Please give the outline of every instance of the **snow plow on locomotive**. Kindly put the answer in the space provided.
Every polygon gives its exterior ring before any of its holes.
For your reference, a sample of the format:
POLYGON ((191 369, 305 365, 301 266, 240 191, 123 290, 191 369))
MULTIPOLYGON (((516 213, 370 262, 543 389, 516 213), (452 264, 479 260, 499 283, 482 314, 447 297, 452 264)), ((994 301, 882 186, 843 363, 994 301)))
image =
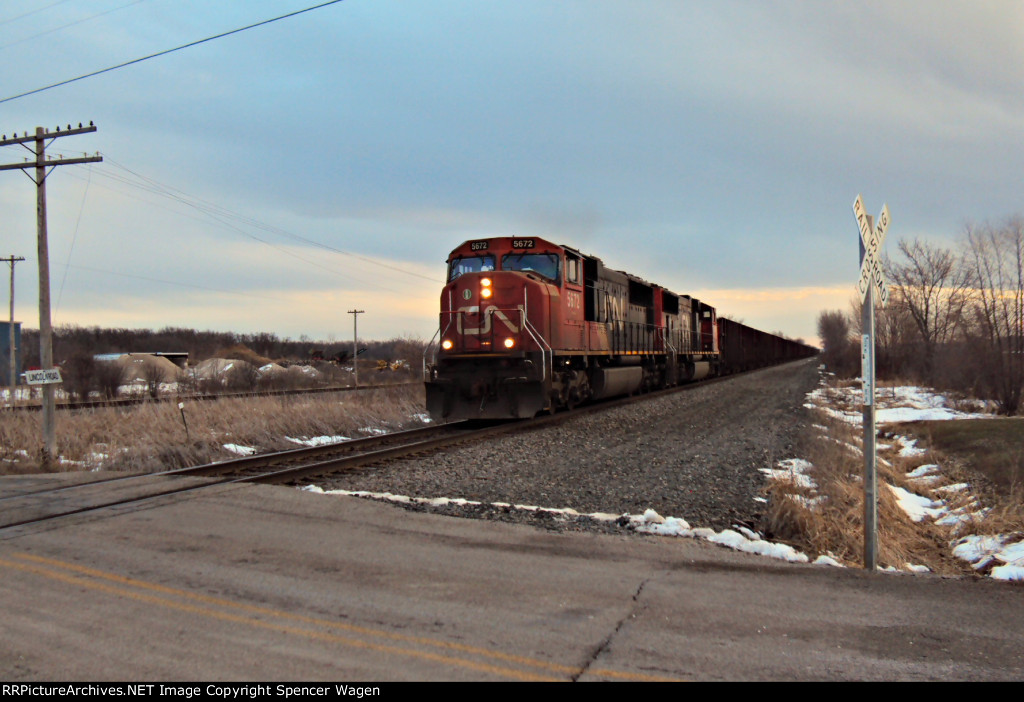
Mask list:
POLYGON ((601 260, 536 237, 501 237, 464 242, 449 255, 447 282, 442 291, 438 347, 431 344, 432 362, 426 364, 426 396, 428 413, 439 419, 495 419, 532 417, 540 411, 571 407, 580 402, 664 387, 744 368, 757 361, 746 356, 768 349, 785 360, 810 355, 814 349, 724 320, 725 338, 713 307, 689 296, 677 294, 632 275, 606 268, 601 260))

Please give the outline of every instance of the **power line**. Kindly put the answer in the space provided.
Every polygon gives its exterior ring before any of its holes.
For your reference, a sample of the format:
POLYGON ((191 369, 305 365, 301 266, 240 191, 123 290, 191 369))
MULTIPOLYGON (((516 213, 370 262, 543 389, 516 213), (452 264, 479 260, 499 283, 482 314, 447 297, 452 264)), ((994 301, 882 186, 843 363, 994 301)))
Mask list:
POLYGON ((63 4, 70 0, 56 0, 58 1, 45 6, 22 14, 15 17, 0 21, 0 25, 7 24, 24 18, 58 5, 63 4))
POLYGON ((115 8, 86 17, 63 25, 55 28, 44 31, 22 39, 0 46, 0 50, 8 48, 24 43, 33 39, 84 23, 140 3, 147 0, 133 0, 133 1, 115 8))
MULTIPOLYGON (((161 183, 130 169, 107 156, 106 161, 110 164, 127 172, 151 186, 148 190, 168 197, 205 213, 212 217, 222 216, 230 218, 258 229, 331 252, 356 259, 392 271, 436 283, 438 279, 377 261, 371 258, 349 252, 313 239, 289 231, 236 212, 224 207, 187 194, 179 189, 161 183)), ((106 177, 114 178, 113 174, 106 177)))
POLYGON ((226 32, 136 59, 70 79, 12 96, 0 99, 0 104, 55 88, 151 59, 155 58, 248 30, 342 2, 342 0, 330 0, 320 4, 226 32))
POLYGON ((55 314, 59 314, 60 307, 63 291, 67 278, 68 271, 73 253, 87 197, 92 174, 92 164, 89 164, 89 176, 87 180, 74 230, 72 237, 65 267, 58 293, 55 314))
MULTIPOLYGON (((192 216, 158 204, 145 198, 135 196, 134 198, 153 207, 157 207, 198 222, 208 223, 210 219, 219 226, 274 249, 284 255, 298 260, 308 265, 342 278, 349 282, 353 282, 398 294, 407 294, 376 282, 368 281, 310 259, 261 238, 201 207, 171 193, 162 192, 160 189, 135 182, 112 173, 96 170, 96 174, 126 185, 155 195, 159 195, 196 210, 205 217, 192 216)), ((107 189, 132 198, 131 194, 117 188, 106 187, 107 189)))
POLYGON ((274 297, 247 292, 243 292, 188 283, 144 276, 95 268, 81 265, 69 265, 70 268, 115 276, 165 284, 174 286, 214 292, 279 302, 285 302, 284 298, 274 297))

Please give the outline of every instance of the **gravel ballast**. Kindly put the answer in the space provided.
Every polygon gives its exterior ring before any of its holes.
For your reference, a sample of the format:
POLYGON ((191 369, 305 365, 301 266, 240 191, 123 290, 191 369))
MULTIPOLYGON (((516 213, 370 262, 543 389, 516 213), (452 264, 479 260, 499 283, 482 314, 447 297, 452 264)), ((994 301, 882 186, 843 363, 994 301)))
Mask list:
MULTIPOLYGON (((694 526, 722 529, 742 525, 757 529, 765 504, 761 499, 766 482, 759 468, 771 468, 780 459, 792 457, 795 443, 809 422, 803 405, 805 394, 814 388, 818 378, 816 362, 811 360, 753 372, 717 383, 697 386, 678 393, 569 419, 555 426, 538 428, 457 447, 425 458, 407 459, 338 476, 318 484, 325 490, 339 489, 431 498, 444 497, 555 508, 571 508, 581 513, 640 514, 650 508, 665 516, 681 517, 694 526)), ((549 528, 608 529, 611 525, 586 519, 573 520, 489 506, 447 506, 437 510, 460 516, 526 521, 549 528)))

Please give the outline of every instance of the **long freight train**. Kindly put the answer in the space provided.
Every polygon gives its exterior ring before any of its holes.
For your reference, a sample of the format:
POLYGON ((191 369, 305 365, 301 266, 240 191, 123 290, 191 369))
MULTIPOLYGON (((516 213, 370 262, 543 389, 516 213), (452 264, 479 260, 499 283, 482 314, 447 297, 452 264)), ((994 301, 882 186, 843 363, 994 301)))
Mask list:
POLYGON ((811 356, 817 349, 718 317, 713 306, 687 295, 680 295, 627 273, 609 269, 598 258, 534 237, 504 237, 467 241, 449 254, 447 282, 441 293, 440 344, 426 371, 426 405, 432 417, 448 419, 530 418, 540 411, 571 407, 580 402, 642 391, 811 356))

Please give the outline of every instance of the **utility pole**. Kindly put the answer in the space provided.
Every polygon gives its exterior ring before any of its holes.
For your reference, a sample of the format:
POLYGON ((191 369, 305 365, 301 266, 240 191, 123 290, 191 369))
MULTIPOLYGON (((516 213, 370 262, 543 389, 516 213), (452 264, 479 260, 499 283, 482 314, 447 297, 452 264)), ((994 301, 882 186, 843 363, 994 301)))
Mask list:
POLYGON ((353 314, 354 329, 353 334, 353 359, 354 381, 355 386, 358 386, 358 368, 357 359, 358 353, 357 338, 357 324, 358 314, 365 313, 363 310, 352 310, 347 313, 353 314))
MULTIPOLYGON (((46 159, 46 146, 57 138, 98 131, 91 121, 88 127, 82 127, 81 122, 74 130, 69 124, 63 132, 58 126, 52 133, 38 126, 33 137, 27 134, 19 138, 16 132, 9 140, 5 134, 0 141, 0 146, 19 144, 29 151, 34 152, 27 144, 34 141, 35 160, 12 164, 0 165, 0 170, 22 169, 37 186, 37 214, 39 282, 40 338, 40 364, 42 369, 47 370, 53 367, 49 269, 46 212, 45 182, 48 168, 52 171, 56 166, 98 162, 103 160, 100 155, 69 158, 46 159), (36 169, 34 177, 27 172, 32 168, 36 169)), ((55 395, 53 383, 45 383, 43 387, 43 402, 42 406, 44 446, 42 456, 42 468, 49 468, 55 448, 55 395)))
POLYGON ((17 262, 25 261, 24 257, 17 257, 13 256, 0 260, 9 263, 11 271, 10 278, 10 312, 9 337, 10 403, 14 404, 17 383, 16 366, 15 331, 14 324, 14 295, 15 291, 14 280, 15 266, 17 262))

